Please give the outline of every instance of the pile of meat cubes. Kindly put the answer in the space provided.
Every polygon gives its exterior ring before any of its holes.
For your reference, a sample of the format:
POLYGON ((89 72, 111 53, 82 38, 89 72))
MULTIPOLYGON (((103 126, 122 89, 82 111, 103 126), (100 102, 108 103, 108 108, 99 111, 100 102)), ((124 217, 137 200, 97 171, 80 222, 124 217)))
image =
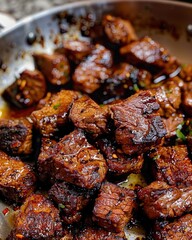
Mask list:
POLYGON ((24 70, 13 84, 3 91, 3 96, 10 104, 10 108, 23 109, 32 109, 24 117, 0 119, 0 191, 2 199, 19 207, 15 214, 14 228, 6 240, 23 239, 99 240, 126 240, 124 229, 128 224, 134 224, 135 215, 141 216, 141 222, 149 237, 156 240, 175 239, 192 239, 192 164, 191 160, 192 146, 192 126, 191 122, 192 112, 192 65, 183 65, 157 42, 147 36, 138 38, 130 21, 109 15, 105 15, 102 21, 102 38, 64 39, 61 47, 56 49, 52 54, 37 52, 33 54, 36 70, 24 70), (147 182, 145 187, 137 185, 133 190, 117 184, 132 173, 142 174, 147 182), (164 75, 164 81, 157 80, 164 75), (56 92, 49 89, 59 89, 56 92))

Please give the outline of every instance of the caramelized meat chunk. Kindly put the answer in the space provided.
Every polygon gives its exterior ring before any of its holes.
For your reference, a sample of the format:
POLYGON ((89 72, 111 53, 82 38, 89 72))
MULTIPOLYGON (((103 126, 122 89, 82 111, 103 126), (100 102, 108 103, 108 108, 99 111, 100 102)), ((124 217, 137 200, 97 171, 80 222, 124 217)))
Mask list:
POLYGON ((127 98, 128 97, 135 93, 135 87, 139 87, 144 88, 149 85, 150 85, 152 81, 152 77, 150 73, 148 71, 141 69, 139 69, 127 63, 121 63, 119 64, 113 68, 113 71, 110 78, 106 79, 106 80, 101 86, 101 87, 94 92, 92 93, 91 97, 97 101, 99 103, 103 104, 109 103, 115 100, 127 98))
POLYGON ((172 80, 168 80, 166 83, 159 87, 154 89, 151 89, 151 91, 157 100, 160 106, 159 113, 160 115, 165 117, 169 117, 173 114, 176 113, 177 109, 179 109, 181 102, 181 88, 183 84, 183 83, 179 78, 175 78, 172 80))
POLYGON ((165 135, 165 139, 169 139, 176 136, 178 128, 184 123, 184 118, 182 114, 174 114, 168 118, 163 118, 163 122, 164 122, 167 132, 166 137, 165 135))
POLYGON ((113 233, 100 228, 92 227, 87 227, 78 233, 78 236, 75 236, 75 240, 108 240, 125 240, 127 239, 122 231, 122 233, 113 233))
POLYGON ((132 212, 135 206, 135 195, 133 191, 125 188, 120 187, 114 184, 106 182, 102 186, 100 190, 99 196, 97 197, 95 201, 95 205, 93 211, 93 220, 97 222, 98 225, 108 230, 108 231, 117 232, 122 232, 125 226, 129 221, 132 215, 132 212))
POLYGON ((115 104, 111 106, 112 116, 116 129, 115 134, 117 143, 121 145, 122 149, 125 154, 132 154, 137 153, 139 154, 147 150, 152 146, 156 145, 166 133, 163 122, 156 112, 159 108, 159 105, 155 99, 149 91, 141 91, 134 95, 119 103, 115 104))
POLYGON ((59 210, 55 208, 53 204, 47 198, 40 194, 33 194, 29 197, 28 197, 20 209, 16 216, 15 222, 15 226, 16 236, 21 236, 21 238, 32 239, 53 239, 57 237, 62 237, 63 232, 62 228, 62 224, 59 215, 59 210))
POLYGON ((138 196, 142 203, 143 203, 143 207, 146 215, 151 219, 164 218, 169 218, 178 217, 182 215, 183 215, 183 213, 192 211, 192 186, 184 188, 179 189, 175 187, 167 185, 165 182, 156 181, 145 187, 138 192, 138 196))
POLYGON ((64 136, 61 140, 57 145, 58 153, 53 156, 54 170, 54 175, 56 179, 65 181, 81 187, 90 189, 96 187, 101 184, 105 177, 107 170, 107 166, 105 160, 98 150, 88 143, 88 142, 82 130, 75 130, 68 135, 64 136))
POLYGON ((1 141, 0 148, 1 150, 9 153, 12 155, 27 155, 32 153, 32 124, 26 119, 15 119, 11 120, 7 119, 0 119, 0 143, 1 141))
POLYGON ((153 171, 156 180, 167 182, 169 185, 182 187, 191 186, 192 184, 192 163, 188 155, 187 147, 184 145, 178 145, 180 146, 165 147, 161 147, 157 149, 156 148, 156 152, 150 154, 150 157, 155 160, 153 163, 154 166, 153 171))
POLYGON ((49 191, 49 195, 52 200, 57 204, 60 209, 60 214, 62 215, 62 219, 65 223, 70 224, 80 221, 82 214, 83 209, 88 205, 91 199, 91 195, 93 195, 93 191, 88 191, 86 190, 64 182, 60 183, 55 183, 51 188, 49 191))
POLYGON ((182 94, 182 107, 186 115, 190 117, 192 116, 192 81, 188 82, 187 81, 184 85, 183 90, 184 90, 182 94))
POLYGON ((156 225, 153 232, 153 239, 158 240, 187 240, 191 239, 192 235, 192 214, 188 214, 186 215, 185 215, 171 223, 165 222, 156 223, 156 225))
POLYGON ((107 125, 108 113, 105 109, 101 107, 90 98, 86 96, 83 96, 83 97, 79 99, 74 102, 70 111, 69 117, 72 121, 76 127, 83 129, 88 132, 95 135, 96 136, 101 134, 107 132, 107 125))
POLYGON ((42 73, 45 77, 51 84, 58 85, 64 84, 68 82, 69 80, 70 70, 70 66, 68 60, 65 55, 56 53, 50 55, 45 53, 36 53, 32 55, 34 56, 35 63, 39 71, 43 72, 42 73))
POLYGON ((102 22, 103 23, 104 29, 105 32, 110 41, 111 42, 120 45, 124 45, 128 44, 133 41, 137 40, 137 37, 134 29, 132 25, 129 20, 125 20, 121 18, 112 16, 110 15, 105 15, 102 22))
POLYGON ((36 70, 32 71, 28 70, 26 70, 21 73, 19 78, 10 86, 3 92, 3 96, 6 100, 14 105, 19 108, 23 108, 32 106, 39 102, 40 99, 43 98, 46 92, 46 85, 45 80, 43 76, 40 72, 36 70))
POLYGON ((37 161, 38 168, 38 172, 39 178, 42 182, 46 182, 48 180, 50 181, 50 172, 53 168, 53 165, 51 157, 55 154, 56 150, 55 147, 57 142, 54 140, 47 138, 42 138, 41 141, 41 146, 40 153, 38 157, 38 163, 37 161))
POLYGON ((113 174, 114 175, 120 175, 130 173, 139 173, 142 167, 143 163, 144 160, 142 155, 140 155, 136 157, 132 157, 125 154, 122 151, 115 142, 113 142, 110 140, 106 138, 102 138, 104 139, 99 139, 97 142, 97 144, 104 156, 106 160, 108 167, 109 172, 113 174))
POLYGON ((112 65, 112 55, 110 51, 103 46, 98 44, 97 44, 85 61, 81 62, 77 67, 74 73, 73 77, 74 87, 77 89, 86 93, 91 93, 93 92, 100 87, 101 83, 110 76, 111 72, 110 68, 112 65))
POLYGON ((78 93, 74 91, 66 90, 61 90, 61 91, 51 97, 47 105, 46 105, 42 108, 39 110, 33 111, 31 115, 34 125, 40 132, 43 136, 48 137, 59 131, 59 128, 64 125, 68 120, 68 113, 73 103, 78 97, 78 93))
POLYGON ((11 201, 17 202, 21 202, 33 192, 35 187, 36 178, 34 173, 31 168, 20 160, 16 160, 10 157, 6 154, 4 152, 0 152, 0 193, 6 198, 11 201))
POLYGON ((183 66, 179 75, 183 80, 187 82, 192 81, 192 64, 188 64, 183 66))
POLYGON ((72 39, 68 39, 63 41, 63 45, 61 49, 57 51, 61 51, 65 53, 68 58, 72 61, 77 64, 84 60, 88 55, 90 55, 93 48, 92 44, 88 41, 74 40, 72 39))
POLYGON ((155 73, 163 70, 164 69, 170 73, 175 71, 178 67, 179 66, 175 58, 170 56, 169 52, 165 49, 158 43, 153 40, 149 37, 145 37, 137 41, 135 41, 125 46, 124 46, 120 49, 120 53, 124 56, 125 56, 127 61, 134 65, 138 66, 139 68, 143 68, 148 70, 153 73, 155 73))

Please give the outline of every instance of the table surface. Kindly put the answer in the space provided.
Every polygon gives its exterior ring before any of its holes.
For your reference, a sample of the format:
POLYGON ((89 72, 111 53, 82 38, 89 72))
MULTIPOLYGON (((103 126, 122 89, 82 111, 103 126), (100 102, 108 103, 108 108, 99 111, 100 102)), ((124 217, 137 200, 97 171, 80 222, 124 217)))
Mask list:
MULTIPOLYGON (((78 0, 75 0, 0 0, 0 11, 3 12, 7 13, 11 15, 17 20, 18 20, 28 15, 30 15, 43 10, 51 8, 51 7, 60 5, 64 4, 68 2, 74 2, 78 0)), ((81 0, 79 0, 79 1, 83 1, 81 0)))

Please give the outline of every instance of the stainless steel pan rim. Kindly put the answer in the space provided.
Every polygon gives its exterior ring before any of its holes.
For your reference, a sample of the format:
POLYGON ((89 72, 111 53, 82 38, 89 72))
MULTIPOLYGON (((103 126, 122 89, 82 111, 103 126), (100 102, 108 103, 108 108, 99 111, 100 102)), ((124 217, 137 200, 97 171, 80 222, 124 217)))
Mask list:
POLYGON ((173 1, 169 0, 97 0, 97 2, 94 1, 96 0, 87 0, 83 1, 70 3, 67 3, 63 5, 55 7, 52 8, 26 17, 20 20, 12 27, 0 33, 0 38, 8 34, 14 30, 18 29, 19 27, 27 24, 32 22, 37 19, 43 18, 44 16, 56 14, 58 12, 64 11, 65 10, 72 9, 84 6, 90 6, 102 4, 115 3, 124 3, 128 2, 137 3, 142 2, 155 4, 159 3, 167 5, 179 6, 183 7, 190 8, 192 9, 192 4, 184 2, 173 1))

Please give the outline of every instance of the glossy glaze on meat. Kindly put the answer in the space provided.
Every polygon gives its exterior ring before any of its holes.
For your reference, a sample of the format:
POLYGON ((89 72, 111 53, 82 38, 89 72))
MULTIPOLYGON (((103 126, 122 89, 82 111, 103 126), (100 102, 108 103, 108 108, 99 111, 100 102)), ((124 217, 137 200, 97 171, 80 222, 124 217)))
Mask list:
MULTIPOLYGON (((88 20, 83 17, 78 25, 81 29, 77 32, 56 36, 54 50, 48 53, 40 50, 32 53, 35 70, 24 70, 11 86, 4 90, 2 96, 9 104, 9 112, 5 119, 0 119, 0 192, 2 199, 13 203, 18 209, 15 216, 14 227, 7 240, 109 240, 126 240, 124 229, 129 228, 131 232, 140 225, 144 228, 149 239, 158 240, 187 240, 192 239, 191 213, 192 209, 192 159, 192 64, 183 65, 165 48, 157 41, 148 36, 138 37, 131 20, 108 14, 99 22, 90 21, 91 15, 87 16, 88 20), (15 116, 12 111, 19 114, 15 116)), ((63 12, 64 22, 70 30, 74 30, 75 19, 63 12)))

